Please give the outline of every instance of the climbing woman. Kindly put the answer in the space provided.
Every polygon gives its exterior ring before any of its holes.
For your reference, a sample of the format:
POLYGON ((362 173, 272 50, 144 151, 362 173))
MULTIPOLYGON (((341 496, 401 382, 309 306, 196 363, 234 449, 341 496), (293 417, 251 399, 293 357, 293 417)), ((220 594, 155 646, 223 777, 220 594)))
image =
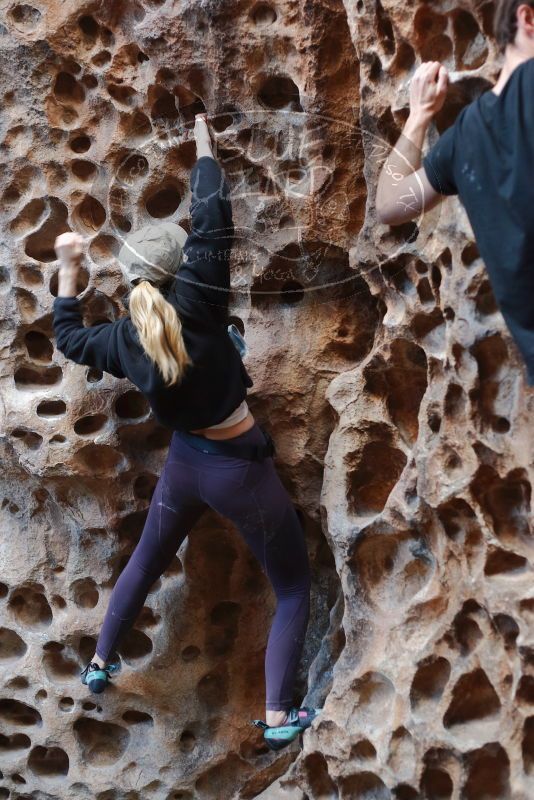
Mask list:
POLYGON ((102 692, 121 663, 110 659, 122 637, 133 626, 152 584, 165 572, 187 534, 208 506, 233 521, 267 574, 278 600, 268 640, 265 662, 266 722, 255 720, 271 749, 281 749, 311 724, 319 709, 293 707, 292 691, 309 617, 310 570, 306 545, 298 515, 273 466, 273 443, 254 420, 246 401, 247 387, 253 385, 228 330, 229 264, 234 231, 228 183, 212 151, 212 140, 205 115, 197 115, 193 129, 198 156, 191 173, 191 234, 175 223, 150 224, 127 236, 118 256, 122 272, 131 287, 128 315, 114 322, 85 327, 75 289, 82 253, 82 239, 77 233, 64 233, 56 238, 55 249, 60 262, 58 295, 54 302, 54 327, 58 349, 69 359, 129 380, 145 395, 157 421, 173 431, 167 458, 153 495, 142 535, 112 592, 94 655, 81 674, 81 681, 94 693, 102 692))

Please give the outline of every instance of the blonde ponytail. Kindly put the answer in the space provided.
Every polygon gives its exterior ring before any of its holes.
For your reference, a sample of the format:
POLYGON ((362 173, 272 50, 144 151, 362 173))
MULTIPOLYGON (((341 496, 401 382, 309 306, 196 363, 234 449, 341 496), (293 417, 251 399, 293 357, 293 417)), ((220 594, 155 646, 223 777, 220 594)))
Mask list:
POLYGON ((130 316, 139 336, 142 347, 151 360, 157 365, 167 386, 178 383, 181 379, 186 367, 191 361, 187 353, 183 339, 181 321, 174 307, 166 301, 157 288, 144 279, 132 289, 129 302, 130 316))

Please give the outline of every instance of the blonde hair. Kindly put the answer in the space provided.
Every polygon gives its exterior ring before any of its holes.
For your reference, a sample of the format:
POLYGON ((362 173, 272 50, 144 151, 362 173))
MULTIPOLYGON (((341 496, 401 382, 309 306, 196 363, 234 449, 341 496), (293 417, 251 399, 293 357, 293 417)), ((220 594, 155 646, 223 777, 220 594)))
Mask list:
POLYGON ((139 336, 142 347, 151 360, 157 365, 167 386, 178 383, 181 379, 187 365, 191 363, 183 341, 181 321, 174 307, 166 301, 158 289, 146 280, 143 280, 132 289, 129 302, 130 316, 139 336))

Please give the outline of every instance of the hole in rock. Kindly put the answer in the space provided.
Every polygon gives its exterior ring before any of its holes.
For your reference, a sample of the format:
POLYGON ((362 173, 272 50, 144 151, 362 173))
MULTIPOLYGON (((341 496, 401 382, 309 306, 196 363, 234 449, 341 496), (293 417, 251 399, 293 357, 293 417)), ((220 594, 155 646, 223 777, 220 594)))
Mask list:
POLYGON ((419 313, 414 316, 411 325, 413 331, 416 338, 421 339, 425 338, 445 324, 442 311, 438 308, 435 308, 430 314, 419 313))
POLYGON ((143 139, 152 132, 152 126, 147 116, 138 110, 128 116, 124 115, 121 116, 121 132, 124 139, 134 142, 137 140, 143 139))
POLYGON ((415 708, 426 701, 432 701, 437 702, 441 697, 450 675, 451 670, 450 663, 444 657, 434 657, 432 656, 419 663, 418 668, 413 680, 410 695, 411 706, 415 708))
POLYGON ((421 57, 423 61, 430 61, 434 60, 442 62, 446 61, 452 52, 452 42, 445 32, 447 27, 447 17, 428 6, 424 5, 419 7, 414 18, 414 23, 415 43, 420 52, 421 57))
POLYGON ((59 747, 54 747, 36 746, 31 751, 28 758, 28 767, 32 773, 45 777, 52 777, 56 776, 67 775, 69 770, 69 759, 67 753, 59 747))
POLYGON ((129 709, 123 713, 122 718, 127 724, 145 724, 151 727, 153 726, 153 719, 151 715, 142 711, 134 709, 129 709))
POLYGON ((51 624, 53 616, 50 606, 44 594, 37 589, 29 586, 23 586, 14 590, 11 595, 8 602, 8 607, 23 627, 27 626, 36 627, 47 627, 51 624))
POLYGON ((161 619, 160 615, 155 614, 153 610, 148 606, 144 606, 141 611, 136 621, 137 627, 144 629, 148 627, 153 627, 159 623, 161 619))
POLYGON ((393 341, 388 362, 380 355, 375 356, 364 372, 367 390, 384 398, 391 417, 406 442, 414 444, 418 435, 418 417, 420 404, 427 387, 427 359, 423 348, 407 340, 399 339, 393 341))
POLYGON ((8 688, 12 688, 16 690, 21 689, 28 689, 30 684, 28 679, 24 676, 18 676, 8 681, 7 686, 8 688))
POLYGON ((133 489, 134 495, 137 499, 147 500, 151 500, 158 479, 157 476, 150 474, 143 474, 138 476, 134 483, 133 489))
POLYGON ((389 16, 384 9, 380 1, 381 0, 376 0, 376 23, 378 36, 384 50, 388 55, 392 55, 395 51, 395 40, 392 23, 389 16))
POLYGON ((82 750, 83 758, 85 762, 92 766, 99 767, 105 767, 118 761, 124 753, 129 743, 130 737, 128 730, 123 727, 110 722, 104 722, 90 718, 82 717, 74 722, 73 728, 75 736, 82 750))
MULTIPOLYGON (((31 266, 23 266, 19 268, 19 274, 22 281, 32 287, 36 287, 42 285, 43 281, 43 275, 39 270, 30 265, 31 266)), ((5 275, 0 270, 0 279, 5 279, 7 282, 9 277, 7 271, 5 275)))
POLYGON ((54 244, 56 237, 60 234, 70 230, 67 222, 68 214, 67 205, 57 198, 51 196, 48 201, 49 214, 39 229, 30 234, 26 240, 24 249, 27 256, 41 262, 50 262, 55 261, 57 257, 54 248, 54 244))
POLYGON ((308 783, 315 797, 328 798, 337 798, 338 794, 337 789, 328 771, 328 765, 326 759, 322 753, 317 752, 309 754, 304 760, 304 769, 308 783))
POLYGON ((145 507, 144 509, 134 512, 132 512, 122 517, 117 527, 117 533, 120 543, 125 541, 133 543, 138 539, 142 533, 148 511, 145 507))
POLYGON ((460 651, 464 656, 474 651, 482 638, 482 633, 479 626, 471 614, 475 615, 480 611, 480 607, 476 601, 469 600, 465 602, 461 610, 455 617, 453 623, 453 640, 450 646, 454 646, 454 640, 459 645, 460 651))
POLYGON ((258 100, 263 107, 274 110, 285 109, 290 109, 296 111, 302 111, 299 89, 293 80, 287 76, 281 75, 273 75, 264 79, 257 94, 258 100))
POLYGON ((109 94, 113 99, 124 106, 131 106, 134 104, 137 93, 133 87, 125 85, 121 85, 113 83, 108 83, 106 87, 109 94))
POLYGON ((0 733, 0 752, 5 752, 21 750, 29 748, 31 745, 31 740, 26 734, 16 733, 10 736, 6 736, 0 733))
POLYGON ((47 363, 51 361, 53 353, 53 347, 52 343, 46 335, 38 331, 29 331, 25 336, 25 345, 29 356, 35 360, 47 363))
POLYGON ((532 705, 534 704, 534 676, 530 675, 523 675, 518 685, 516 696, 516 702, 532 705))
POLYGON ((59 702, 59 707, 61 711, 69 712, 73 710, 74 706, 74 701, 72 697, 62 697, 59 702))
POLYGON ((82 134, 74 137, 69 143, 70 148, 73 152, 78 153, 82 153, 86 152, 90 149, 91 145, 91 139, 86 135, 82 134))
POLYGON ((438 509, 438 516, 443 526, 448 537, 453 540, 465 535, 476 523, 476 514, 466 501, 460 498, 455 498, 443 504, 438 509))
POLYGON ((100 430, 107 423, 107 417, 103 414, 97 414, 93 415, 88 415, 77 420, 74 426, 74 431, 79 435, 88 435, 93 434, 100 430))
POLYGON ((93 608, 97 605, 99 597, 99 592, 96 583, 91 577, 76 580, 71 584, 70 588, 75 604, 81 608, 93 608))
MULTIPOLYGON (((396 800, 420 800, 420 796, 419 792, 408 784, 400 784, 393 788, 393 792, 392 797, 396 800)), ((438 798, 433 799, 438 800, 438 798)))
POLYGON ((125 419, 136 419, 145 416, 149 411, 149 405, 146 399, 142 393, 134 390, 129 390, 119 397, 115 403, 115 411, 118 417, 125 419))
POLYGON ((42 718, 39 712, 34 708, 24 703, 14 699, 0 698, 0 718, 11 725, 20 726, 42 725, 42 718))
POLYGON ((43 216, 47 206, 44 198, 35 198, 26 204, 17 216, 10 224, 10 229, 15 235, 20 236, 24 235, 34 228, 35 228, 43 216))
POLYGON ((70 166, 73 173, 77 178, 83 181, 91 180, 94 176, 96 172, 96 165, 92 162, 80 159, 76 159, 71 162, 70 166))
POLYGON ((204 675, 197 684, 197 694, 199 701, 210 709, 222 707, 228 703, 228 695, 229 677, 227 667, 223 664, 211 672, 204 675))
POLYGON ((123 458, 120 452, 107 445, 101 445, 89 444, 78 450, 73 459, 75 465, 87 474, 102 475, 113 475, 122 462, 123 458))
POLYGON ((149 170, 148 160, 142 155, 138 153, 133 153, 126 158, 121 164, 117 173, 120 180, 129 186, 134 184, 138 180, 146 175, 149 170))
POLYGON ((501 704, 496 692, 483 669, 479 668, 461 676, 454 687, 450 704, 444 716, 443 721, 444 726, 448 728, 458 725, 462 725, 497 715, 500 710, 501 704))
POLYGON ((469 266, 475 262, 480 256, 477 246, 475 242, 471 242, 463 248, 461 255, 462 262, 465 266, 469 266))
POLYGON ((195 660, 200 654, 200 650, 197 646, 190 645, 182 650, 181 654, 182 658, 186 662, 195 660))
POLYGON ((494 622, 497 629, 504 641, 506 649, 513 649, 515 646, 517 638, 519 634, 519 626, 513 618, 505 614, 496 614, 493 619, 494 622))
POLYGON ((383 604, 397 608, 411 599, 427 582, 433 562, 433 558, 422 538, 418 539, 409 532, 400 533, 391 531, 388 526, 378 525, 375 532, 367 532, 359 537, 353 549, 348 563, 357 575, 363 591, 371 602, 383 604))
POLYGON ((82 32, 88 37, 95 40, 98 35, 100 27, 97 21, 92 16, 88 15, 82 15, 78 20, 78 24, 82 32))
POLYGON ((373 744, 367 739, 363 739, 351 746, 350 754, 350 758, 365 760, 372 760, 376 758, 376 750, 373 744))
POLYGON ((453 27, 455 43, 456 70, 469 69, 475 69, 483 64, 487 60, 488 50, 484 36, 483 36, 475 19, 470 12, 464 9, 458 9, 453 17, 453 27))
POLYGON ((531 498, 531 487, 524 469, 512 470, 505 478, 501 478, 490 465, 482 465, 477 472, 472 484, 472 491, 485 514, 491 520, 495 534, 504 542, 514 547, 519 539, 530 544, 531 535, 530 522, 531 498))
POLYGON ((88 383, 96 383, 103 379, 103 373, 101 370, 94 368, 89 368, 86 374, 86 379, 88 383))
POLYGON ((9 15, 11 19, 15 24, 18 29, 26 32, 30 32, 36 28, 41 18, 41 12, 36 8, 27 4, 17 4, 9 10, 9 15))
POLYGON ((427 766, 424 771, 421 778, 421 788, 424 797, 430 800, 449 800, 452 794, 453 788, 453 783, 449 774, 442 769, 427 766))
POLYGON ((134 628, 126 634, 119 648, 119 652, 127 664, 146 657, 153 649, 153 644, 151 639, 143 632, 134 628))
POLYGON ((179 744, 180 750, 183 752, 191 752, 194 748, 196 744, 196 736, 190 731, 186 730, 182 732, 180 737, 179 744))
POLYGON ((157 88, 159 95, 152 105, 150 114, 154 122, 160 122, 164 123, 168 122, 173 123, 178 119, 179 114, 173 94, 159 86, 157 88))
POLYGON ((100 202, 95 198, 90 195, 86 195, 80 204, 74 209, 73 216, 77 223, 90 235, 101 228, 106 220, 106 211, 100 202))
POLYGON ((525 721, 523 729, 522 751, 524 768, 526 773, 530 775, 534 774, 534 717, 528 717, 525 721))
POLYGON ((89 73, 82 77, 82 82, 85 87, 89 89, 95 89, 98 85, 98 81, 97 77, 89 73))
POLYGON ((51 681, 61 683, 67 679, 75 677, 79 672, 78 664, 73 658, 67 655, 64 645, 58 642, 51 641, 42 646, 45 653, 43 657, 43 663, 47 676, 51 681))
MULTIPOLYGON (((357 452, 350 454, 347 458, 348 465, 347 480, 347 497, 351 513, 359 515, 379 514, 384 508, 391 492, 397 483, 403 471, 407 461, 406 455, 401 451, 388 443, 389 431, 384 429, 382 440, 369 441, 357 452)), ((377 435, 383 431, 377 430, 377 435)))
POLYGON ((509 779, 510 775, 510 764, 508 756, 503 747, 498 742, 491 742, 476 750, 472 750, 464 756, 468 774, 467 779, 463 787, 462 796, 466 800, 508 800, 511 796, 509 779))
POLYGON ((95 67, 99 68, 105 66, 111 60, 111 56, 110 52, 106 50, 102 50, 96 54, 92 57, 91 62, 95 67))
POLYGON ((20 440, 24 443, 25 446, 32 450, 37 450, 41 445, 43 440, 41 436, 35 432, 22 428, 18 428, 11 431, 11 436, 20 440))
POLYGON ((206 631, 205 642, 205 651, 210 656, 219 656, 229 653, 233 648, 238 632, 241 609, 241 605, 228 601, 220 603, 214 607, 210 613, 210 623, 211 627, 206 631))
POLYGON ((272 24, 276 21, 277 17, 276 10, 268 3, 260 2, 255 4, 250 13, 251 18, 255 25, 262 27, 266 27, 272 24))
POLYGON ((15 631, 1 626, 0 631, 0 659, 5 660, 17 659, 23 656, 27 650, 27 646, 23 639, 15 631))
MULTIPOLYGON (((95 263, 104 267, 108 267, 111 259, 117 255, 120 249, 120 244, 114 236, 104 234, 100 234, 92 240, 89 246, 89 254, 91 258, 95 263)), ((107 269, 106 272, 101 274, 102 276, 107 275, 107 269)))
POLYGON ((362 771, 345 776, 339 779, 338 784, 341 790, 341 798, 348 798, 372 798, 372 800, 391 800, 391 793, 379 776, 372 772, 368 771, 362 771))
POLYGON ((60 101, 67 102, 71 102, 75 104, 79 104, 83 102, 85 98, 85 91, 83 86, 68 72, 59 72, 56 77, 53 88, 53 92, 60 101))
POLYGON ((472 401, 478 405, 479 412, 483 426, 500 429, 499 415, 495 413, 495 409, 499 406, 500 394, 502 390, 502 381, 504 369, 508 358, 508 352, 505 342, 498 333, 480 340, 470 348, 477 362, 479 377, 478 385, 470 394, 472 401))
POLYGON ((523 573, 528 566, 528 562, 526 558, 515 553, 501 549, 491 549, 488 554, 486 561, 484 572, 487 576, 515 573, 523 573))
POLYGON ((178 187, 169 185, 150 190, 150 194, 146 197, 145 206, 148 214, 154 218, 164 218, 172 215, 178 207, 181 201, 181 196, 178 187))

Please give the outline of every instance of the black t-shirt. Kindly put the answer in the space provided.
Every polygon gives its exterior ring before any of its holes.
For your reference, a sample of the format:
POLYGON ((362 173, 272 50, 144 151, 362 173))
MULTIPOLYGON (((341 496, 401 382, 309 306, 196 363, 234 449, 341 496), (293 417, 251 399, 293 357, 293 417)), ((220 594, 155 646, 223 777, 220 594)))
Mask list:
POLYGON ((54 302, 54 326, 57 348, 68 358, 78 363, 98 368, 120 378, 128 378, 146 395, 156 419, 162 424, 175 430, 195 430, 219 423, 232 413, 244 399, 252 382, 227 331, 228 304, 230 287, 229 263, 234 231, 228 183, 218 163, 212 157, 204 156, 196 161, 190 176, 192 195, 190 207, 192 229, 183 247, 188 259, 182 263, 174 279, 160 292, 177 309, 182 325, 182 333, 186 349, 192 361, 180 383, 171 387, 165 386, 161 373, 144 352, 135 328, 129 316, 113 322, 84 327, 80 301, 76 298, 57 297, 54 302))
POLYGON ((435 190, 445 195, 458 194, 467 214, 475 235, 480 254, 485 263, 495 297, 506 323, 526 362, 529 384, 534 386, 534 57, 516 66, 499 95, 488 90, 462 110, 455 122, 440 138, 423 159, 423 165, 429 181, 435 190))

